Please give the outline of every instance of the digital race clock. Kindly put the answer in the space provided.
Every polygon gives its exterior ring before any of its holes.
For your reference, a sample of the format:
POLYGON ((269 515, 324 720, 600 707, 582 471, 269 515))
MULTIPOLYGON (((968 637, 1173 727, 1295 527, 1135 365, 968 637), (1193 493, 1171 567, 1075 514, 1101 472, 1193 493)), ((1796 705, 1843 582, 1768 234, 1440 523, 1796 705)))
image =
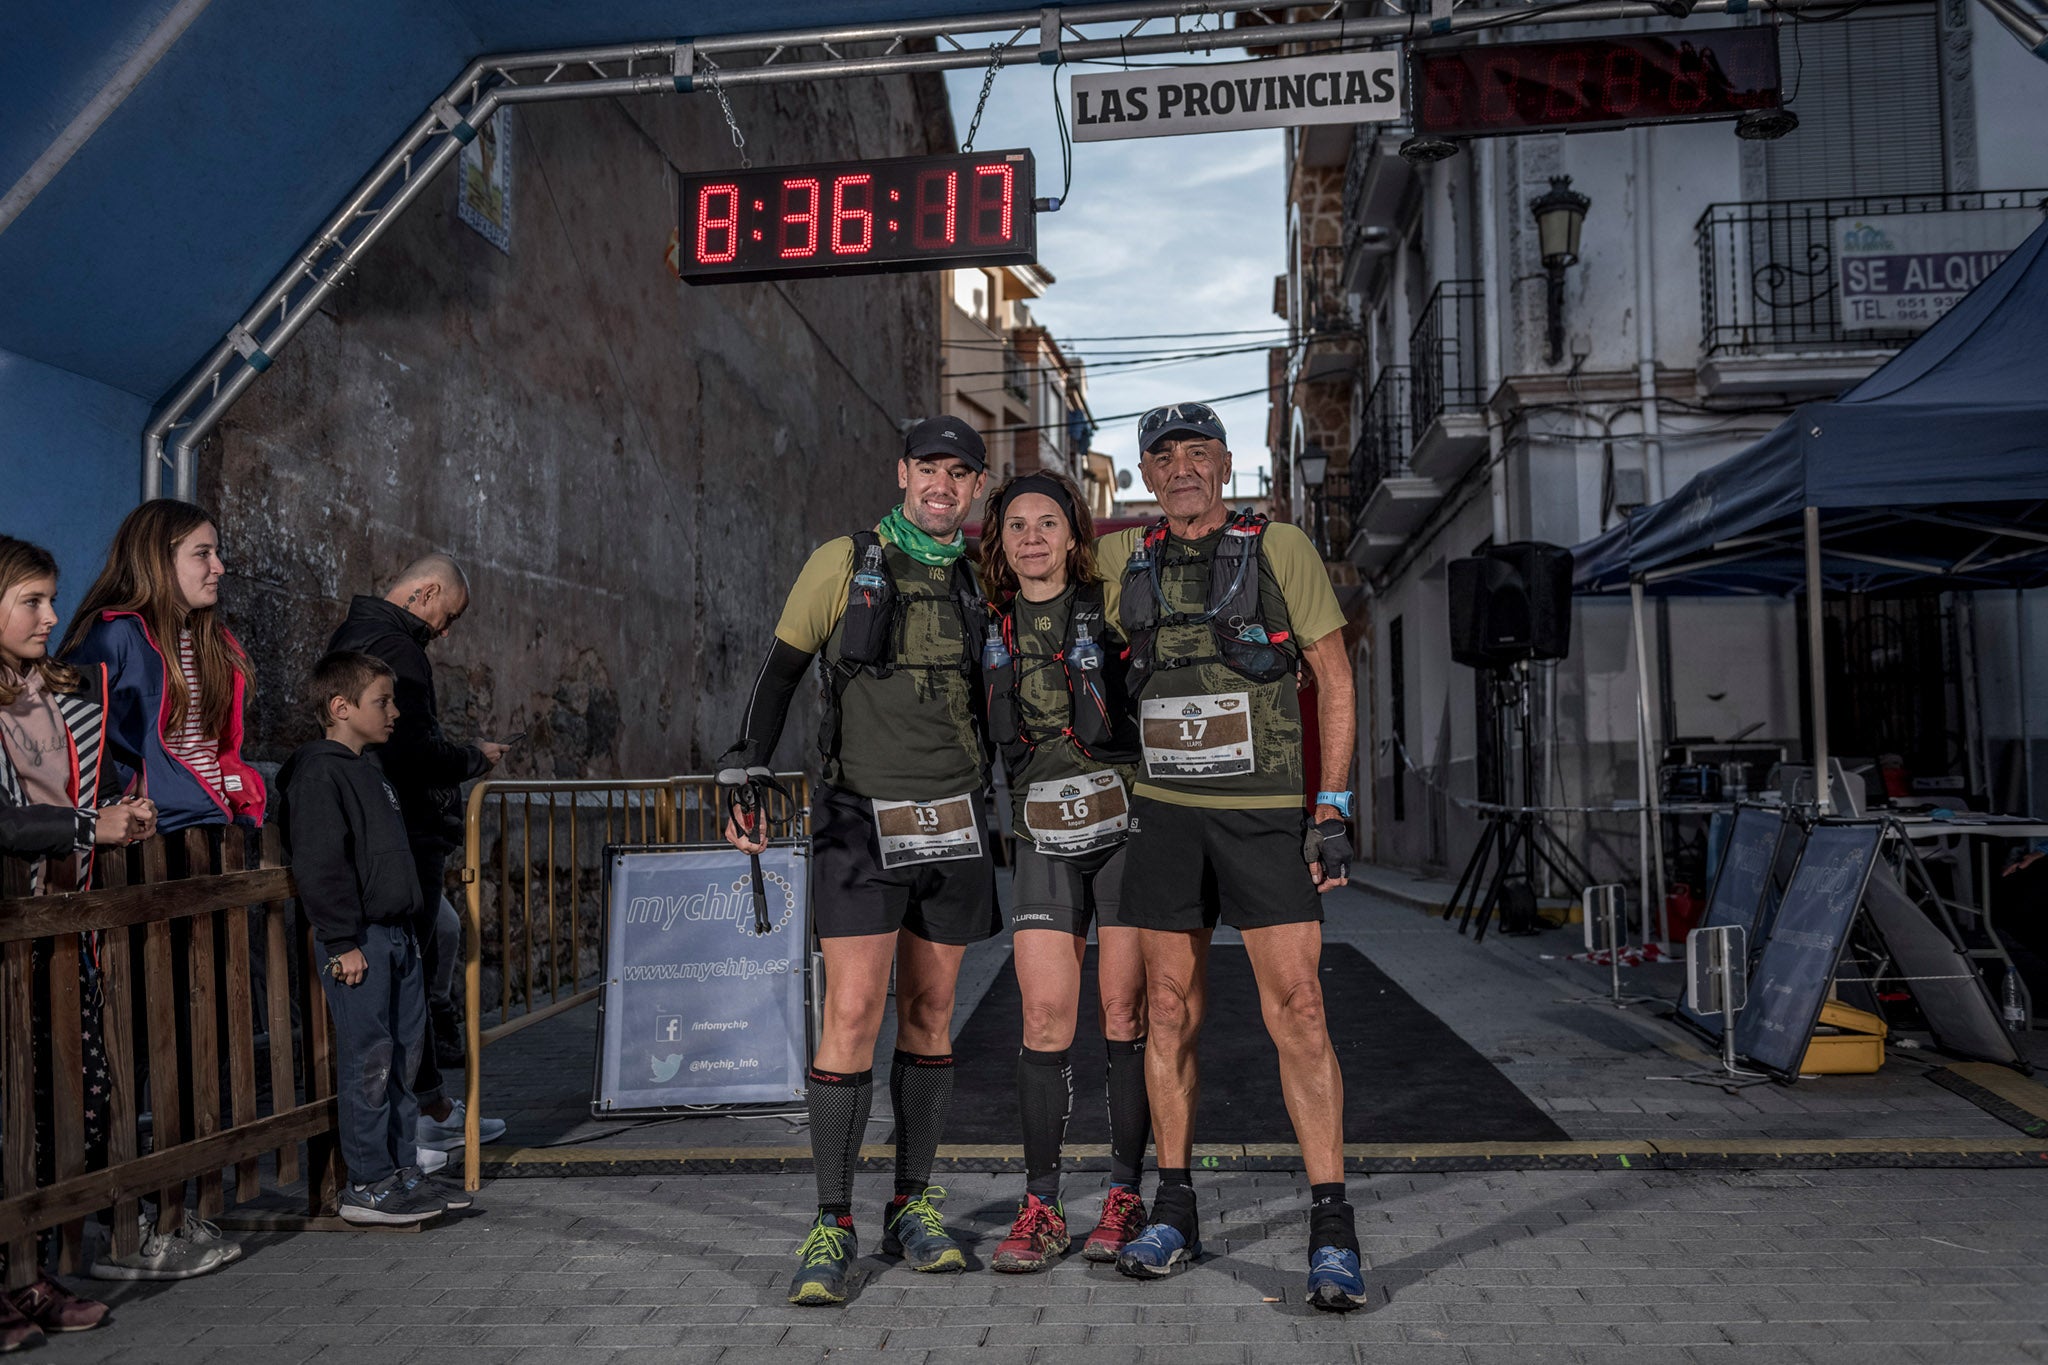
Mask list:
POLYGON ((1777 33, 1772 27, 1743 27, 1653 35, 1633 35, 1415 49, 1411 54, 1412 117, 1416 133, 1451 138, 1548 130, 1582 130, 1652 123, 1728 118, 1781 105, 1777 33))
POLYGON ((1028 149, 684 175, 680 180, 680 278, 692 284, 1031 262, 1035 261, 1034 161, 1028 149))

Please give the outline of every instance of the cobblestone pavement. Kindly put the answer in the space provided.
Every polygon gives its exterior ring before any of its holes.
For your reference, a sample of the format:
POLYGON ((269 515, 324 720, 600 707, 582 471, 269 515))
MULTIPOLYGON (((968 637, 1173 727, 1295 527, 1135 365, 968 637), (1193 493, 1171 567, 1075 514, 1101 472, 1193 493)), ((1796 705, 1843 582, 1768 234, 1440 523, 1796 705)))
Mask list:
MULTIPOLYGON (((1038 1277, 999 1276, 982 1268, 1014 1204, 1017 1178, 975 1174, 954 1182, 947 1213, 975 1245, 975 1269, 962 1277, 922 1277, 873 1255, 882 1177, 863 1177, 859 1192, 865 1255, 858 1297, 844 1309, 794 1309, 781 1298, 812 1190, 804 1176, 495 1181, 477 1211, 418 1234, 347 1233, 249 1237, 247 1258, 224 1273, 175 1286, 111 1286, 117 1320, 98 1332, 56 1340, 37 1357, 45 1362, 487 1365, 863 1362, 909 1365, 1104 1362, 1308 1365, 1312 1362, 1772 1362, 1977 1362, 2048 1361, 2048 1178, 2028 1171, 1839 1171, 1796 1174, 1578 1172, 1380 1176, 1352 1182, 1373 1303, 1343 1319, 1314 1314, 1300 1302, 1304 1220, 1295 1176, 1236 1173, 1201 1181, 1208 1256, 1172 1281, 1135 1283, 1073 1257, 1038 1277)), ((1082 1228, 1097 1206, 1099 1177, 1070 1181, 1069 1206, 1082 1228)))
MULTIPOLYGON (((875 1256, 884 1176, 860 1177, 864 1279, 846 1309, 794 1309, 781 1299, 813 1194, 805 1174, 496 1180, 482 1190, 480 1209, 422 1233, 245 1234, 248 1257, 224 1273, 176 1286, 106 1286, 118 1316, 106 1330, 55 1340, 37 1356, 47 1362, 490 1365, 501 1362, 792 1365, 811 1360, 912 1364, 1142 1361, 1149 1365, 1313 1365, 1317 1362, 1855 1362, 2048 1362, 2048 1171, 1935 1169, 1672 1171, 1606 1169, 1353 1177, 1372 1305, 1342 1320, 1311 1313, 1300 1301, 1305 1225, 1299 1176, 1240 1171, 1200 1176, 1208 1257, 1190 1273, 1165 1282, 1135 1283, 1074 1258, 1037 1277, 1003 1277, 984 1270, 1018 1198, 1018 1176, 950 1176, 949 1218, 974 1243, 976 1271, 959 1278, 921 1278, 875 1256)), ((1330 898, 1329 938, 1356 946, 1479 1049, 1576 1138, 1939 1138, 2012 1142, 2016 1131, 1925 1077, 1941 1054, 1894 1047, 1881 1073, 1740 1092, 1647 1080, 1708 1062, 1696 1042, 1648 1009, 1581 1003, 1606 988, 1606 973, 1561 960, 1577 946, 1568 931, 1476 944, 1401 902, 1351 890, 1330 898)), ((638 1125, 591 1122, 587 1097, 595 1010, 582 1009, 508 1038, 486 1054, 485 1107, 512 1124, 502 1148, 801 1146, 801 1126, 784 1120, 695 1119, 638 1125)), ((970 951, 959 997, 963 1020, 1003 962, 1001 940, 970 951)), ((1092 1226, 1104 1177, 1083 1173, 1068 1182, 1075 1235, 1092 1226)), ((1681 979, 1670 966, 1626 972, 1626 989, 1669 1000, 1681 979)), ((881 1090, 869 1141, 885 1141, 890 1124, 881 1090)))

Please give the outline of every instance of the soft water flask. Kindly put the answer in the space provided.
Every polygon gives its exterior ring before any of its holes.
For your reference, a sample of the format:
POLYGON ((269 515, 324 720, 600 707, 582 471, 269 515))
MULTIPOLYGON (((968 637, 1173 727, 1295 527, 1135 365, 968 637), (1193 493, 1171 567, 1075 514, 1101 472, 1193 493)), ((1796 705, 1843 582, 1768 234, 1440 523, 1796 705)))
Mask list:
POLYGON ((988 627, 981 660, 983 669, 992 672, 1007 667, 1011 661, 1011 655, 1002 638, 1000 627, 992 623, 988 627))
POLYGON ((2008 1031, 2016 1034, 2026 1032, 2029 1024, 2026 1008, 2022 1000, 2016 972, 2009 966, 2004 974, 2002 986, 2002 1016, 2004 1024, 2008 1031))
POLYGON ((1103 660, 1101 647, 1093 638, 1089 627, 1084 624, 1077 627, 1077 636, 1068 653, 1068 663, 1071 670, 1080 674, 1098 674, 1101 668, 1103 660))
POLYGON ((853 583, 871 602, 884 591, 887 584, 887 574, 884 555, 881 545, 877 544, 867 548, 862 562, 853 577, 853 583))

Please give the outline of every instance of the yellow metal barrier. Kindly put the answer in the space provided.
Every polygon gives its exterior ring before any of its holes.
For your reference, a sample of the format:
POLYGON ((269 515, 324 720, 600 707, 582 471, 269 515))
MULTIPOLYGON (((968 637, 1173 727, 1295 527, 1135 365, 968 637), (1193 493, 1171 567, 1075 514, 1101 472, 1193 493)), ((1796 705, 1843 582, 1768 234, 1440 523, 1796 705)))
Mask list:
MULTIPOLYGON (((462 878, 465 892, 466 1188, 478 1188, 482 1057, 484 1045, 596 998, 602 987, 603 848, 613 845, 722 843, 723 804, 714 775, 692 775, 658 779, 582 780, 488 780, 475 784, 468 797, 462 878), (485 1025, 487 986, 491 988, 493 1023, 485 1025)), ((772 795, 768 816, 803 833, 810 792, 805 774, 777 776, 795 797, 793 804, 772 795)))

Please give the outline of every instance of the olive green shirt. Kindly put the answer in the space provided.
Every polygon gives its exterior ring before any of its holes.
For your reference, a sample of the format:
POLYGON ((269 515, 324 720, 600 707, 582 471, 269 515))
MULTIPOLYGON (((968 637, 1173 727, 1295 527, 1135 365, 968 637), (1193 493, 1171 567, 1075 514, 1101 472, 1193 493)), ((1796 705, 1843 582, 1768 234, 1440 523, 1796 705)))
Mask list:
MULTIPOLYGON (((950 596, 951 568, 925 565, 885 542, 885 555, 898 592, 898 622, 890 671, 882 678, 864 668, 848 682, 841 697, 839 755, 822 754, 824 781, 858 795, 886 800, 929 800, 982 790, 986 784, 983 749, 974 712, 974 681, 958 668, 972 646, 965 639, 962 618, 950 596)), ((855 541, 844 536, 820 546, 809 559, 789 594, 774 633, 784 643, 835 664, 839 659, 849 587, 854 569, 855 541)))
MULTIPOLYGON (((1249 693, 1254 768, 1251 772, 1208 778, 1147 778, 1141 765, 1135 793, 1172 804, 1217 809, 1281 809, 1303 806, 1307 796, 1298 682, 1292 675, 1267 684, 1254 683, 1215 658, 1218 652, 1211 624, 1161 627, 1155 642, 1155 660, 1207 657, 1205 662, 1153 671, 1133 700, 1249 693)), ((1269 633, 1291 632, 1290 643, 1299 650, 1343 628, 1344 618, 1320 555, 1300 527, 1275 521, 1266 527, 1260 546, 1261 609, 1269 633)), ((1199 613, 1206 608, 1210 558, 1224 534, 1222 528, 1193 542, 1169 535, 1159 557, 1165 612, 1199 613)), ((1130 633, 1120 614, 1123 572, 1144 531, 1136 528, 1111 533, 1097 542, 1097 565, 1106 580, 1106 614, 1126 636, 1130 633)))
MULTIPOLYGON (((1130 791, 1139 771, 1135 765, 1110 763, 1088 757, 1065 731, 1071 720, 1071 699, 1065 673, 1059 659, 1064 649, 1075 590, 1071 584, 1057 597, 1045 602, 1031 602, 1020 595, 1012 601, 1019 716, 1026 735, 1045 738, 1030 753, 1019 770, 1009 773, 1012 798, 1012 827, 1015 838, 1032 841, 1025 822, 1024 803, 1031 784, 1111 770, 1116 771, 1130 791)), ((1114 658, 1122 643, 1113 637, 1102 642, 1106 667, 1115 666, 1114 658)))

